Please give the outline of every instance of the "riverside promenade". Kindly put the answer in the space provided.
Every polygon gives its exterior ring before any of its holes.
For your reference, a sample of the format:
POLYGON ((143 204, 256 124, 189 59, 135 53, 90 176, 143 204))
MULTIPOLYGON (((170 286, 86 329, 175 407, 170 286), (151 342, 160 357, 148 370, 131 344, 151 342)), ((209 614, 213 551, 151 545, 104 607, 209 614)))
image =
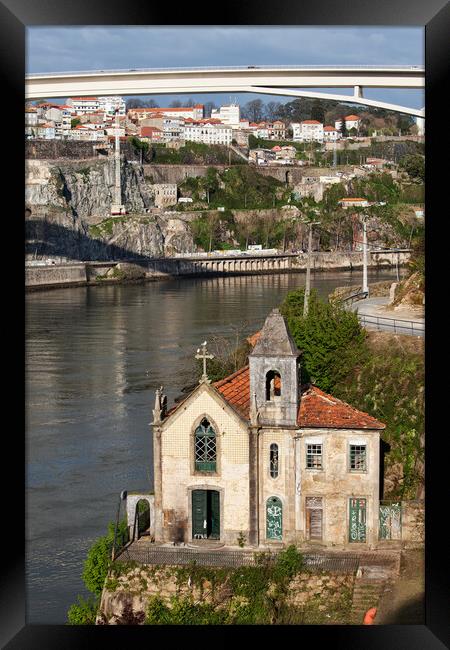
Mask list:
POLYGON ((389 297, 382 297, 368 298, 353 303, 350 308, 357 313, 360 321, 363 326, 371 329, 386 331, 414 336, 425 336, 425 321, 423 308, 409 308, 405 307, 397 310, 388 309, 389 297))

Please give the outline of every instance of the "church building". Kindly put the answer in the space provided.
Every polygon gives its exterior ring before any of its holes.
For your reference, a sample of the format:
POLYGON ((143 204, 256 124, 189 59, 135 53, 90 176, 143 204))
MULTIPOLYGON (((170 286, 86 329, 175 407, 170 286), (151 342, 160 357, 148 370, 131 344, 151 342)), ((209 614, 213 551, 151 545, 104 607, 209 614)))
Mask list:
POLYGON ((206 374, 207 353, 205 343, 202 349, 204 372, 198 386, 182 401, 167 412, 167 400, 161 390, 157 390, 153 418, 155 543, 176 542, 205 544, 201 539, 232 546, 238 546, 238 539, 255 548, 300 544, 359 549, 374 547, 378 540, 378 520, 380 489, 380 432, 386 427, 383 423, 311 385, 300 385, 301 356, 280 312, 275 308, 268 316, 249 357, 249 364, 221 381, 211 383, 206 374))

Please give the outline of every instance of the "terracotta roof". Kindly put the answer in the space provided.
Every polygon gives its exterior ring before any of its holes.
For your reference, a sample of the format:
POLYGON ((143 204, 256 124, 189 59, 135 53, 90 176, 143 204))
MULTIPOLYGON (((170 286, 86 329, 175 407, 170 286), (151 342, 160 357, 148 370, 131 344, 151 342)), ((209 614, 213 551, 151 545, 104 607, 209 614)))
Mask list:
POLYGON ((224 379, 212 384, 222 395, 230 405, 240 412, 240 414, 247 418, 249 417, 250 401, 250 389, 249 366, 247 365, 224 379))
POLYGON ((345 117, 345 120, 355 121, 356 120, 358 121, 360 118, 358 116, 354 115, 350 115, 345 117))
POLYGON ((297 421, 299 426, 305 428, 313 427, 326 428, 344 428, 367 429, 384 429, 385 425, 368 414, 364 412, 360 411, 346 403, 326 393, 316 386, 312 385, 306 387, 302 387, 302 392, 297 421))
POLYGON ((247 342, 253 347, 261 336, 261 330, 255 333, 247 338, 247 342))
MULTIPOLYGON (((312 385, 303 386, 298 414, 297 423, 300 428, 373 429, 384 429, 385 425, 368 414, 358 410, 348 404, 326 393, 316 386, 312 385)), ((231 375, 220 381, 214 383, 213 386, 220 392, 227 402, 248 420, 250 409, 250 389, 249 366, 245 366, 231 375)))
POLYGON ((304 120, 300 123, 305 124, 320 124, 322 123, 316 120, 304 120))
POLYGON ((330 126, 325 126, 323 130, 326 131, 336 131, 336 129, 334 127, 330 126))

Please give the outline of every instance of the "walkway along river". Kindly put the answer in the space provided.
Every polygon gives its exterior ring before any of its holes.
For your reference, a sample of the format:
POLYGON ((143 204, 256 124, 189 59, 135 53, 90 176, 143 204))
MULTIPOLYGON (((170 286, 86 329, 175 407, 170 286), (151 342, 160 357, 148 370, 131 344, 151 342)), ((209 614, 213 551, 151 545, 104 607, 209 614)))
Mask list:
MULTIPOLYGON (((79 594, 86 594, 81 577, 87 550, 98 537, 105 534, 108 522, 114 519, 119 494, 122 489, 147 491, 152 485, 152 447, 150 423, 155 388, 164 384, 170 404, 185 385, 192 383, 193 358, 199 343, 216 335, 235 336, 231 326, 245 323, 245 335, 254 332, 261 326, 270 309, 280 304, 288 291, 305 285, 305 274, 284 274, 161 281, 136 285, 67 288, 28 294, 26 300, 27 477, 26 481, 27 591, 27 623, 65 624, 67 610, 79 594)), ((312 274, 312 284, 324 298, 337 286, 354 285, 360 281, 361 271, 312 274)), ((369 271, 369 283, 396 277, 395 271, 369 271)))

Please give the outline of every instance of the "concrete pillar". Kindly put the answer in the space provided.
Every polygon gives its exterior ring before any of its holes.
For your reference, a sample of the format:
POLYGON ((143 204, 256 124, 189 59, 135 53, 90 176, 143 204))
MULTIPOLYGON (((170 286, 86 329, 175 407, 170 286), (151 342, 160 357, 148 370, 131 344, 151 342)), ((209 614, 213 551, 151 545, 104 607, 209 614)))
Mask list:
POLYGON ((258 464, 258 440, 259 436, 258 427, 251 426, 249 430, 249 544, 255 546, 259 546, 259 513, 258 464))
POLYGON ((153 442, 154 476, 154 500, 155 520, 154 529, 155 541, 161 541, 163 538, 163 525, 162 502, 162 468, 161 445, 161 427, 154 425, 153 428, 153 442))

